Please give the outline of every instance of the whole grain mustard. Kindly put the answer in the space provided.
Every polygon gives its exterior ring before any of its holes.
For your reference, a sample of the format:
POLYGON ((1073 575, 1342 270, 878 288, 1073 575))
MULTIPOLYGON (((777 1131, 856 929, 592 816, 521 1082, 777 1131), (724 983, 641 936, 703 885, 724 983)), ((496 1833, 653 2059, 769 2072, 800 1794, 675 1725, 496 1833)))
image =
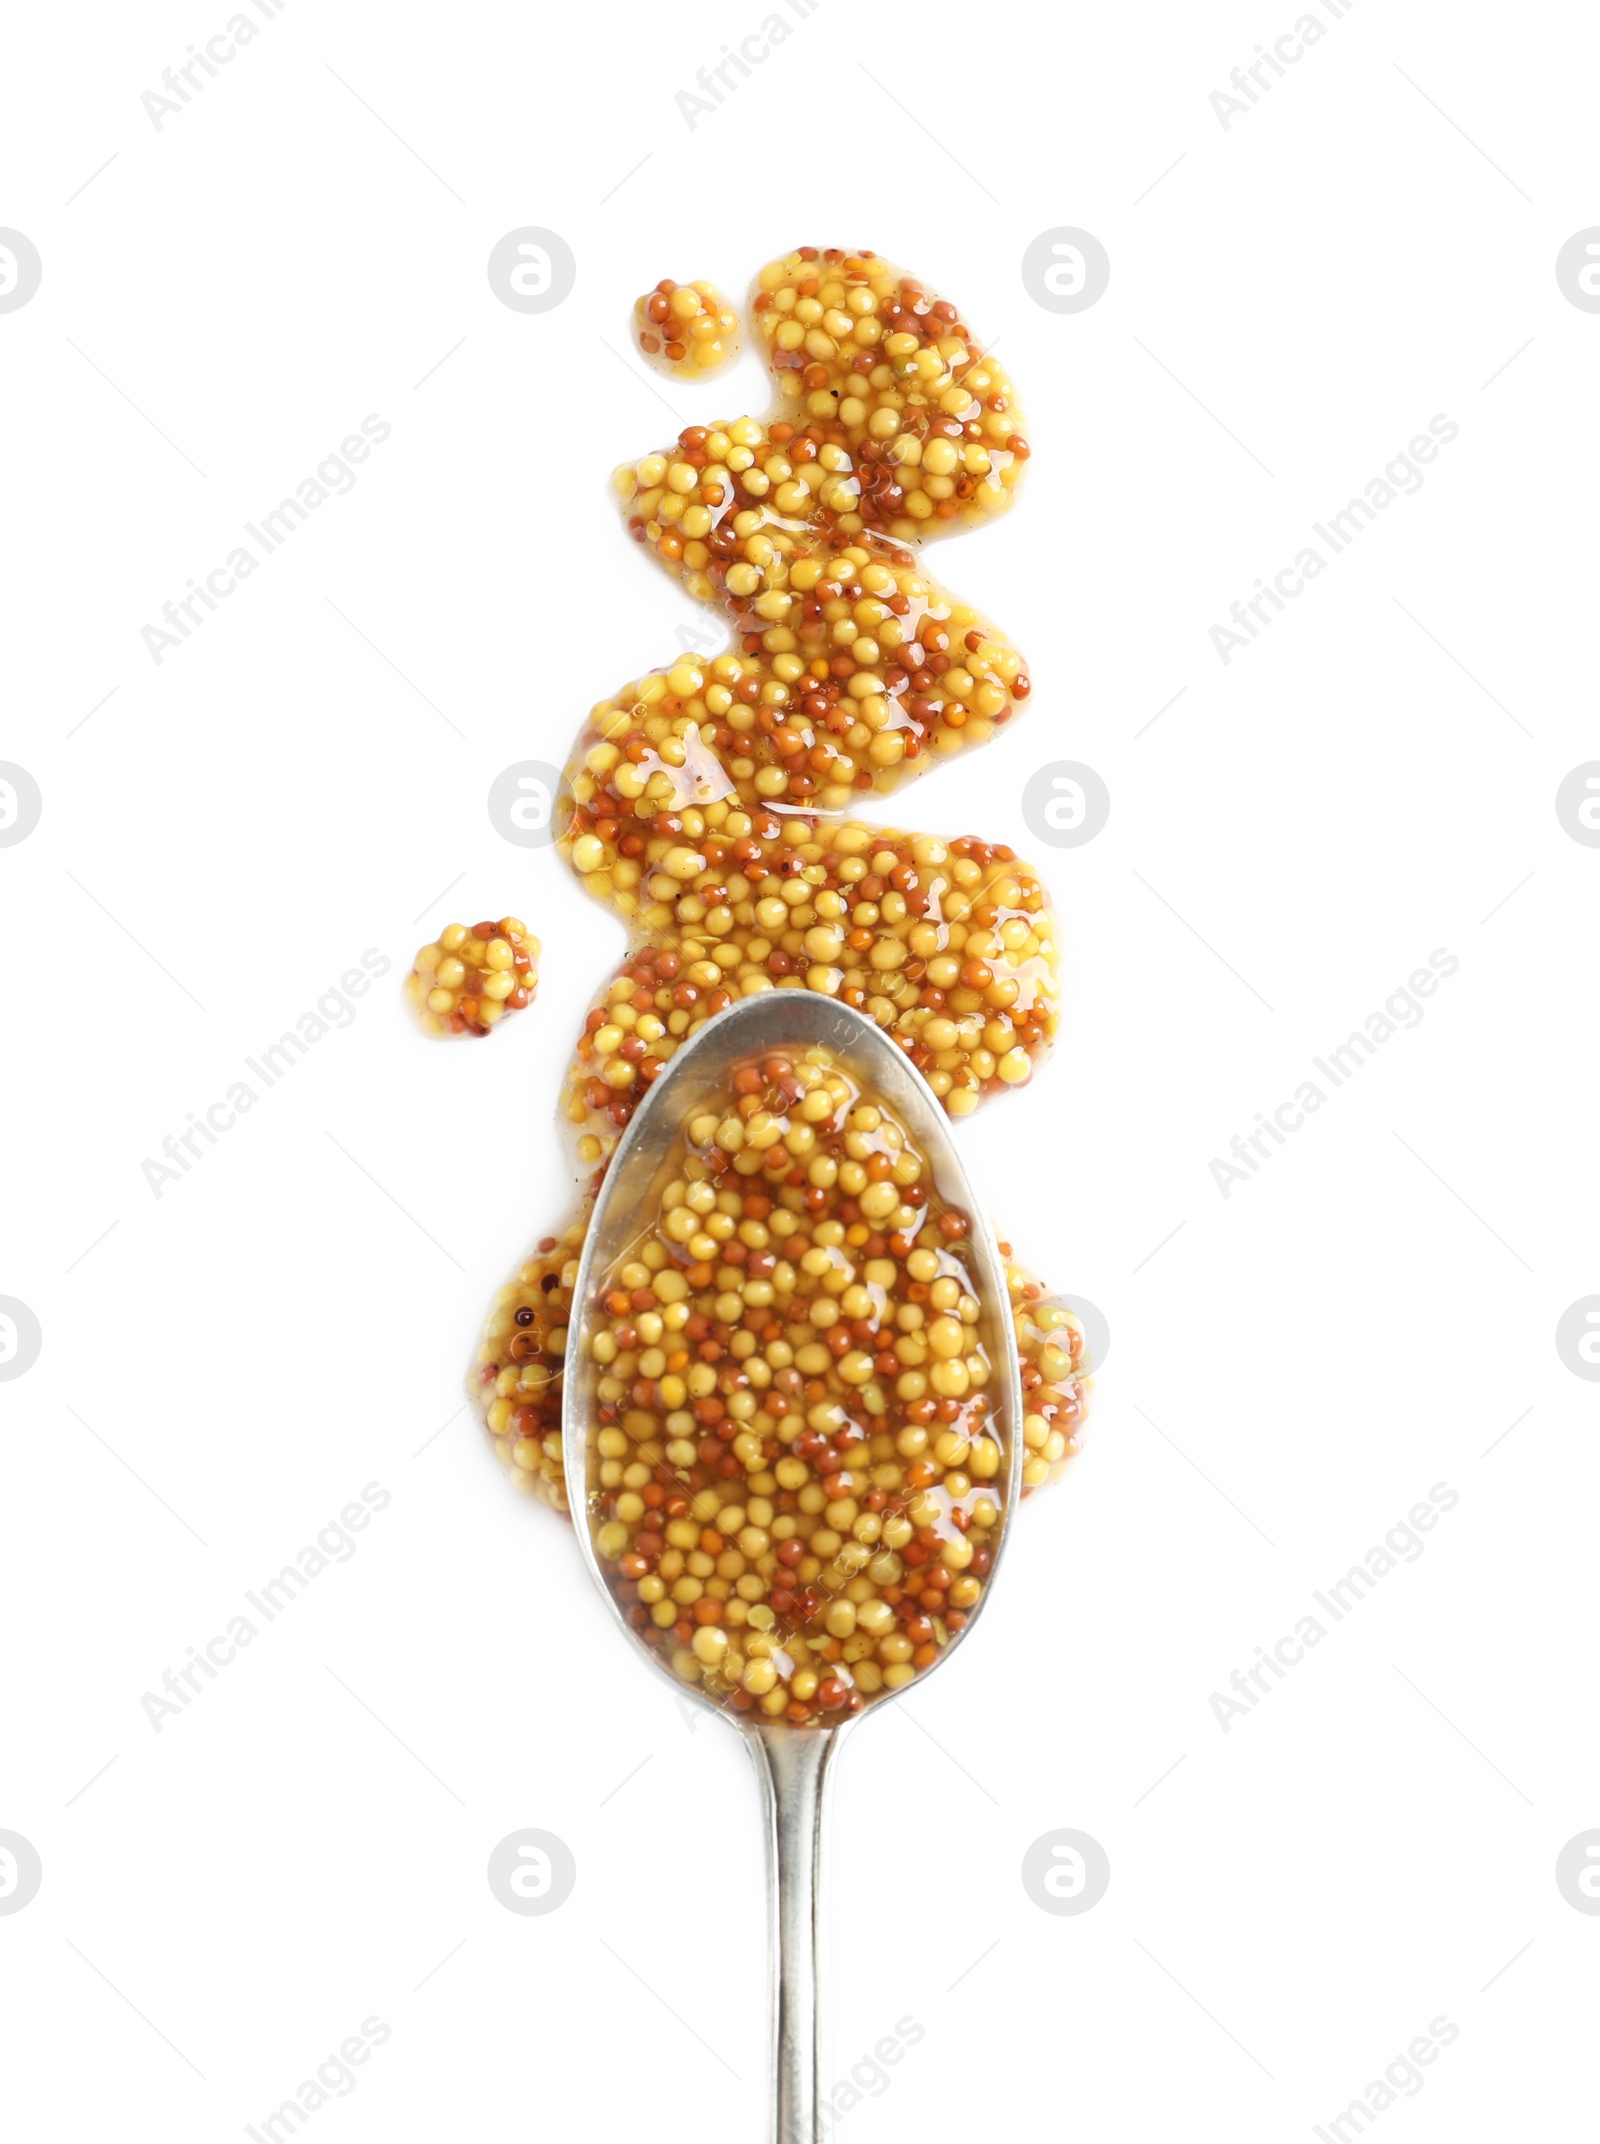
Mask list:
MULTIPOLYGON (((590 1005, 563 1092, 584 1194, 570 1220, 542 1239, 492 1306, 472 1382, 496 1446, 518 1485, 565 1511, 559 1406, 573 1284, 594 1188, 635 1108, 686 1038, 739 997, 787 987, 822 991, 868 1013, 894 1038, 955 1117, 1031 1079, 1058 1028, 1057 941, 1042 881, 1008 846, 971 835, 947 838, 852 819, 851 810, 997 737, 1033 695, 1024 659, 1003 633, 923 570, 924 544, 981 527, 1009 511, 1030 455, 1013 384, 952 303, 871 252, 802 246, 770 262, 757 276, 749 317, 775 382, 770 413, 686 426, 674 441, 616 469, 612 485, 630 535, 730 630, 722 651, 691 649, 594 703, 572 756, 556 811, 558 853, 587 891, 627 926, 630 948, 590 1005)), ((1089 1387, 1078 1320, 1003 1245, 1024 1388, 1024 1493, 1052 1480, 1077 1448, 1089 1387)), ((690 353, 729 334, 714 285, 664 282, 637 302, 636 331, 662 339, 651 359, 699 371, 690 353)))

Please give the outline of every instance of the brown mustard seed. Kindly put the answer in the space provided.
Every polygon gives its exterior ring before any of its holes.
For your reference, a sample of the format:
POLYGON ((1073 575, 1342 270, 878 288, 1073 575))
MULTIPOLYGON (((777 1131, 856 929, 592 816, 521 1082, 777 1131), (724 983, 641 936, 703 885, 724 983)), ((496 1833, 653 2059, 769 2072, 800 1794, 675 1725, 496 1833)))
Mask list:
MULTIPOLYGON (((565 1513, 569 1508, 562 1460, 561 1393, 573 1289, 591 1202, 586 1200, 557 1234, 544 1237, 498 1296, 487 1319, 470 1385, 498 1453, 518 1488, 565 1513), (535 1346, 514 1358, 510 1342, 531 1329, 535 1346)), ((1049 1297, 1036 1277, 1016 1262, 1002 1241, 1024 1399, 1023 1497, 1057 1479, 1078 1451, 1091 1388, 1081 1328, 1073 1312, 1049 1297)))
POLYGON ((528 1007, 537 991, 540 942, 518 918, 509 916, 472 925, 452 924, 419 951, 404 988, 425 1033, 432 1035, 487 1035, 504 1017, 528 1007))
POLYGON ((1002 1525, 1006 1457, 994 1429, 991 1359, 980 1337, 982 1309, 967 1261, 968 1225, 948 1231, 924 1162, 897 1122, 821 1048, 755 1059, 687 1126, 644 1239, 601 1285, 602 1322, 589 1338, 594 1427, 588 1512, 596 1546, 628 1623, 681 1677, 738 1710, 800 1726, 847 1715, 932 1666, 979 1605, 1002 1525))
POLYGON ((637 347, 655 370, 681 378, 706 377, 733 357, 739 345, 739 317, 713 283, 702 281, 679 285, 667 277, 634 302, 633 331, 637 347))
MULTIPOLYGON (((559 1429, 561 1376, 574 1277, 593 1189, 632 1111, 684 1039, 738 997, 769 988, 814 988, 868 1011, 909 1055, 953 1116, 1030 1077, 1057 1030, 1056 934, 1040 879, 1003 844, 896 831, 848 819, 848 809, 994 737, 1031 699, 1026 665, 1003 634, 920 570, 918 544, 980 526, 1009 510, 1029 454, 1015 388, 952 303, 870 252, 802 246, 768 264, 756 281, 750 312, 775 383, 770 414, 687 426, 672 445, 619 468, 613 484, 630 534, 730 626, 723 654, 685 654, 593 707, 558 802, 559 852, 589 891, 627 924, 633 947, 592 1002, 568 1077, 564 1105, 587 1190, 583 1205, 529 1257, 491 1309, 473 1380, 495 1444, 520 1487, 565 1510, 559 1429)), ((1076 1449, 1089 1389, 1078 1323, 1008 1251, 1010 1296, 1025 1389, 1024 1494, 1055 1478, 1076 1449)), ((638 302, 637 330, 667 328, 673 297, 721 307, 712 286, 663 283, 638 302)), ((760 1282, 763 1250, 728 1263, 760 1282)), ((808 1213, 826 1192, 807 1184, 808 1213)))

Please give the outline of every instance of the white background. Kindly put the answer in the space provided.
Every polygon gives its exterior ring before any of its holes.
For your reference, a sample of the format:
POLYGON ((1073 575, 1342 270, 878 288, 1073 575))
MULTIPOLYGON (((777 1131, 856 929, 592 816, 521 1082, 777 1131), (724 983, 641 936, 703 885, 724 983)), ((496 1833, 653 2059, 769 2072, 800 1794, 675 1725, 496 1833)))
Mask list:
MULTIPOLYGON (((763 0, 685 10, 289 5, 159 132, 139 99, 228 13, 193 1, 13 16, 0 212, 44 257, 39 295, 1 320, 6 711, 1 751, 42 787, 39 830, 4 852, 9 1098, 1 1288, 39 1315, 43 1354, 0 1398, 4 1664, 0 1821, 40 1850, 43 1889, 0 1929, 5 2095, 28 2138, 240 2136, 373 2014, 393 2035, 308 2127, 316 2138, 759 2135, 766 2095, 757 1801, 742 1748, 628 1661, 558 1521, 508 1491, 460 1402, 460 1374, 492 1290, 568 1197, 553 1111, 572 1033, 621 936, 543 853, 502 841, 484 799, 508 762, 561 758, 590 702, 672 652, 690 606, 623 536, 606 476, 677 429, 626 342, 629 301, 661 275, 745 281, 792 243, 870 245, 952 294, 1016 377, 1035 456, 1018 511, 935 566, 1030 656, 1032 713, 998 744, 896 801, 899 822, 1011 841, 1043 865, 1061 914, 1067 1018, 1043 1075, 962 1130, 969 1165, 1022 1256, 1105 1311, 1113 1339, 1084 1457, 1026 1511, 991 1615, 949 1672, 854 1736, 837 1780, 831 2076, 910 2016, 927 2031, 845 2134, 1284 2138, 1330 2120, 1439 2015, 1460 2035, 1376 2127, 1415 2139, 1577 2134, 1586 2107, 1600 1927, 1557 1893, 1556 1852, 1600 1817, 1594 1701, 1596 1394, 1557 1358, 1555 1321, 1596 1279, 1593 917, 1600 858, 1557 824, 1557 782, 1599 751, 1592 677, 1597 318, 1562 298, 1554 256, 1593 222, 1594 27, 1580 11, 1358 5, 1226 131, 1207 100, 1294 21, 1296 0, 1035 17, 930 3, 908 18, 828 1, 692 132, 673 95, 760 21, 763 0), (539 1004, 485 1048, 425 1044, 401 1010, 404 966, 441 924, 510 908, 545 940, 539 1004), (158 1201, 140 1166, 371 946, 394 968, 337 1031, 158 1201), (140 632, 373 411, 393 437, 185 646, 153 665, 140 632), (158 1735, 139 1702, 369 1481, 393 1496, 358 1544, 158 1735), (1460 437, 1258 640, 1224 667, 1209 631, 1441 412, 1460 437), (1427 1543, 1228 1733, 1209 1702, 1438 1481, 1461 1499, 1427 1543), (1209 1166, 1440 946, 1460 970, 1328 1105, 1225 1200, 1209 1166), (537 318, 497 303, 484 269, 493 242, 525 223, 558 230, 579 263, 574 295, 537 318), (1113 262, 1108 295, 1076 317, 1042 310, 1021 284, 1024 247, 1056 224, 1092 230, 1113 262), (530 1824, 571 1844, 579 1882, 559 1913, 513 1917, 484 1880, 493 1844, 530 1824), (1105 778, 1111 823, 1087 848, 1044 850, 1020 816, 1026 777, 1065 757, 1105 778), (1111 1890, 1082 1918, 1040 1913, 1018 1877, 1029 1843, 1067 1825, 1104 1843, 1111 1890)), ((754 359, 725 383, 664 391, 684 422, 767 404, 754 359)))

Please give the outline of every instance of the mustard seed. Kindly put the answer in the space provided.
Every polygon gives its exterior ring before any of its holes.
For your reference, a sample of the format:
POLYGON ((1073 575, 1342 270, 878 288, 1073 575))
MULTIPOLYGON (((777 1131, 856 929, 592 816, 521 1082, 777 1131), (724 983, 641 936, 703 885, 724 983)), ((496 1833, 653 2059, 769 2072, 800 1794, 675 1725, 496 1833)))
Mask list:
MULTIPOLYGON (((563 1094, 586 1202, 538 1246, 491 1308, 473 1377, 480 1410, 517 1486, 565 1510, 559 1405, 573 1284, 593 1188, 634 1109, 685 1039, 739 996, 808 987, 867 1010, 907 1053, 952 1116, 1031 1078, 1057 1031, 1056 935, 1042 883, 1004 844, 891 830, 849 819, 850 808, 995 737, 1033 697, 1025 662, 1003 634, 921 569, 921 542, 974 529, 1010 510, 1029 454, 1014 385, 953 304, 871 252, 803 246, 768 263, 757 278, 749 313, 775 385, 771 412, 687 426, 671 444, 622 466, 613 484, 629 533, 731 628, 723 653, 686 653, 595 704, 574 754, 556 814, 559 852, 587 890, 626 924, 632 945, 588 1012, 563 1094)), ((744 1220, 686 1204, 670 1235, 673 1262, 650 1280, 661 1310, 692 1305, 681 1333, 634 1345, 665 1357, 655 1384, 683 1423, 664 1442, 662 1465, 748 1468, 752 1437, 731 1414, 699 1419, 726 1362, 712 1336, 725 1298, 768 1319, 748 1356, 800 1391, 820 1376, 844 1408, 890 1375, 891 1340, 853 1333, 854 1304, 807 1340, 789 1326, 779 1275, 816 1247, 858 1259, 850 1228, 883 1238, 855 1286, 903 1290, 892 1348, 924 1331, 924 1358, 894 1381, 898 1431, 883 1465, 921 1466, 972 1406, 971 1373, 931 1337, 960 1307, 920 1297, 962 1259, 964 1223, 856 1153, 798 1142, 767 1168, 742 1116, 718 1145, 744 1187, 744 1220), (848 1198, 858 1214, 834 1242, 821 1234, 848 1198)), ((811 1532, 839 1533, 845 1551, 899 1557, 917 1533, 903 1511, 828 1491, 796 1444, 772 1465, 773 1492, 823 1500, 749 1525, 769 1538, 737 1575, 660 1570, 641 1584, 636 1609, 661 1633, 682 1619, 677 1584, 750 1587, 751 1615, 766 1614, 760 1559, 801 1571, 811 1532)), ((1054 1478, 1077 1449, 1089 1390, 1076 1321, 1023 1266, 1007 1267, 1025 1398, 1024 1494, 1054 1478)), ((484 1032, 532 999, 537 959, 490 957, 508 920, 451 926, 420 956, 407 990, 433 1032, 484 1032)), ((663 281, 634 310, 651 362, 693 370, 690 342, 729 348, 738 322, 712 285, 663 281)), ((850 1666, 860 1692, 895 1686, 917 1666, 862 1658, 850 1666)), ((959 1468, 983 1508, 992 1450, 980 1436, 959 1468)), ((785 1716, 789 1687, 739 1679, 746 1701, 785 1716)), ((824 1097, 802 1096, 790 1132, 832 1121, 824 1097)), ((696 1680, 704 1664, 674 1636, 674 1666, 696 1680)), ((982 1546, 946 1595, 983 1577, 982 1546)), ((622 1428, 607 1463, 634 1464, 622 1428)))
POLYGON ((420 948, 404 987, 425 1033, 436 1036, 468 1034, 484 1036, 507 1015, 525 1008, 536 995, 540 942, 518 918, 509 916, 472 927, 450 924, 434 942, 420 948))

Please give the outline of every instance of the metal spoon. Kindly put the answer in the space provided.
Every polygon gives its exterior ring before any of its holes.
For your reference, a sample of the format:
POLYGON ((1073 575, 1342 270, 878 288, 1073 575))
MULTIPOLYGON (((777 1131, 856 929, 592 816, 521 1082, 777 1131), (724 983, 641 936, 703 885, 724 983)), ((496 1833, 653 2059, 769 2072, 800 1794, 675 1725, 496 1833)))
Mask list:
MULTIPOLYGON (((894 1114, 931 1173, 931 1184, 943 1202, 963 1208, 970 1217, 969 1251, 982 1309, 978 1333, 992 1364, 992 1430, 1003 1453, 1001 1524, 989 1586, 1010 1535, 1020 1488, 1023 1416, 1019 1367, 1003 1260, 955 1150, 948 1118, 920 1074, 870 1017, 819 993, 792 987, 744 998, 699 1029, 650 1089, 611 1158, 590 1222, 575 1287, 563 1397, 564 1464, 578 1541, 591 1573, 631 1647, 671 1682, 745 1735, 762 1787, 767 1852, 774 2071, 772 2136, 776 2144, 812 2144, 818 2138, 821 1842, 830 1770, 847 1723, 799 1728, 756 1720, 688 1687, 631 1631, 601 1567, 587 1513, 592 1464, 589 1338, 604 1280, 654 1222, 664 1175, 689 1117, 723 1092, 740 1063, 772 1051, 828 1047, 847 1074, 894 1114)), ((874 1696, 860 1717, 871 1717, 902 1691, 874 1696)), ((904 1688, 921 1688, 953 1648, 904 1688)), ((960 1637, 965 1639, 988 1595, 988 1587, 960 1637)))

